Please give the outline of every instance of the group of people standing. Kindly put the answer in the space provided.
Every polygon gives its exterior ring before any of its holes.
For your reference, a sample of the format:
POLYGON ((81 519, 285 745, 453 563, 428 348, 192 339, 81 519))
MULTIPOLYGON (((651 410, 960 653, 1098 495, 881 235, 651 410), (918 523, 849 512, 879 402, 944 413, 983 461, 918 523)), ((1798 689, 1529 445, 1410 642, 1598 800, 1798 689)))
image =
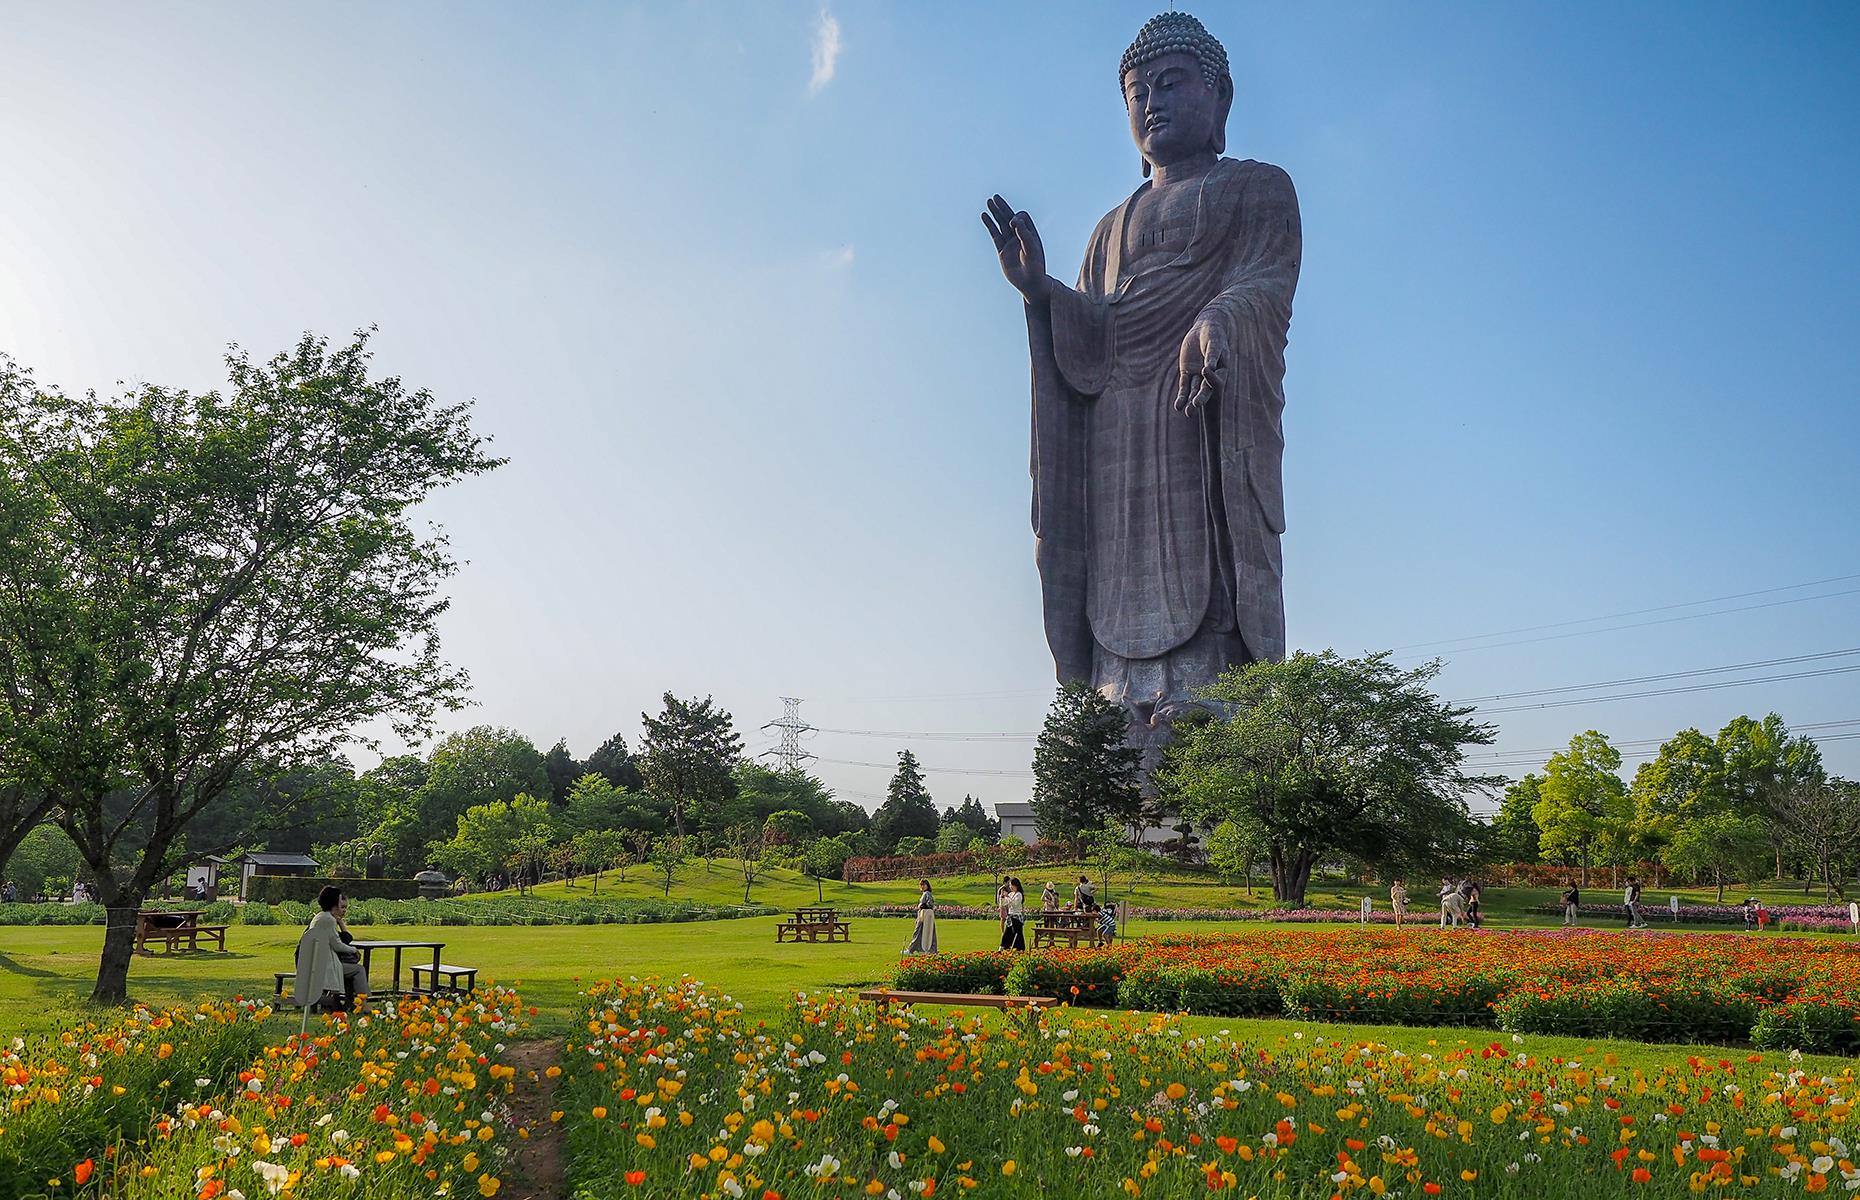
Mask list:
POLYGON ((1478 882, 1469 877, 1458 881, 1448 878, 1442 878, 1440 889, 1440 927, 1445 928, 1457 928, 1464 924, 1479 929, 1483 922, 1480 908, 1481 888, 1478 882))

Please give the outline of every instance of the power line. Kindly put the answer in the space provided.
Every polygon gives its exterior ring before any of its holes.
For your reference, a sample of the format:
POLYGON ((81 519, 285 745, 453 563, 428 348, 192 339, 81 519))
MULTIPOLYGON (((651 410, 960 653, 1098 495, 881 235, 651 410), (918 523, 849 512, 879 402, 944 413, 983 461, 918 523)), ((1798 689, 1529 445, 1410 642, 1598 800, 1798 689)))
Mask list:
POLYGON ((987 733, 983 734, 926 732, 922 731, 894 731, 843 729, 822 727, 819 732, 828 734, 895 739, 944 741, 1032 741, 1037 739, 1038 733, 987 733))
MULTIPOLYGON (((1546 642, 1603 633, 1636 629, 1713 616, 1761 610, 1807 601, 1860 595, 1860 588, 1843 591, 1684 615, 1611 626, 1590 630, 1580 630, 1517 640, 1462 647, 1447 652, 1454 654, 1546 642)), ((1405 659, 1428 657, 1424 655, 1406 654, 1398 657, 1405 659)))
POLYGON ((1710 668, 1697 669, 1606 681, 1589 684, 1569 685, 1450 701, 1456 704, 1475 704, 1489 701, 1510 700, 1533 696, 1592 690, 1617 686, 1626 686, 1742 670, 1786 665, 1844 657, 1860 654, 1860 647, 1848 649, 1742 663, 1710 668))
MULTIPOLYGON (((1532 756, 1555 754, 1566 750, 1568 746, 1507 750, 1474 751, 1466 756, 1468 760, 1528 758, 1532 756)), ((1792 734, 1814 730, 1839 729, 1860 724, 1860 718, 1800 724, 1791 724, 1788 729, 1792 734)), ((1624 750, 1636 747, 1657 747, 1671 740, 1674 735, 1662 737, 1610 741, 1615 748, 1624 750)), ((1816 740, 1836 740, 1833 738, 1817 738, 1816 740)))
MULTIPOLYGON (((1793 585, 1769 588, 1694 601, 1657 606, 1602 615, 1594 617, 1542 624, 1477 635, 1468 635, 1407 644, 1391 648, 1393 653, 1466 641, 1479 641, 1487 638, 1507 636, 1643 615, 1790 591, 1860 580, 1860 573, 1793 585)), ((1788 603, 1824 598, 1826 596, 1809 596, 1783 602, 1788 603)), ((1828 595, 1854 594, 1848 591, 1828 595)), ((1695 614, 1701 616, 1714 614, 1695 614)))
MULTIPOLYGON (((919 763, 920 769, 927 773, 996 777, 1032 777, 1032 770, 940 767, 919 763)), ((818 762, 836 765, 877 768, 891 770, 896 768, 896 763, 849 760, 821 757, 818 762)))
POLYGON ((1721 681, 1671 688, 1617 694, 1484 709, 1478 710, 1483 714, 1491 714, 1546 709, 1697 692, 1752 685, 1852 673, 1860 670, 1860 664, 1749 679, 1721 681))

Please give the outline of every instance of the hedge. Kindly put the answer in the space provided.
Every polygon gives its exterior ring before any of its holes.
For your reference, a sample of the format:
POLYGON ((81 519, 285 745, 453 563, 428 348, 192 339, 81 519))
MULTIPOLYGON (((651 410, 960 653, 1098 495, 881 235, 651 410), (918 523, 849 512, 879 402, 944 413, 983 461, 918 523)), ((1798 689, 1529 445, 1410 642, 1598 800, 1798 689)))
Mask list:
POLYGON ((322 888, 332 885, 340 888, 352 901, 366 899, 411 900, 419 897, 419 883, 412 879, 366 879, 308 876, 275 876, 261 875, 250 878, 247 901, 276 905, 283 901, 314 902, 322 888))

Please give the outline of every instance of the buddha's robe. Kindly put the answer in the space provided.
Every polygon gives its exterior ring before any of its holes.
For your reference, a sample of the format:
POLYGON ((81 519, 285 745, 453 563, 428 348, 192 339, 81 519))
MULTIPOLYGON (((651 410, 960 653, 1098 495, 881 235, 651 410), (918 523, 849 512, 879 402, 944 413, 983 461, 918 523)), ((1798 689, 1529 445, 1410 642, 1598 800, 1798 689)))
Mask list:
POLYGON ((1085 681, 1144 713, 1157 703, 1186 699, 1233 663, 1283 658, 1285 650, 1280 537, 1285 528, 1281 475, 1284 353, 1302 249, 1296 194, 1286 173, 1270 164, 1223 159, 1197 183, 1180 184, 1144 200, 1149 183, 1098 223, 1075 289, 1055 287, 1049 308, 1027 307, 1033 376, 1033 518, 1047 635, 1060 681, 1085 681), (1220 370, 1219 398, 1188 416, 1175 410, 1181 342, 1202 317, 1227 332, 1229 355, 1220 370))

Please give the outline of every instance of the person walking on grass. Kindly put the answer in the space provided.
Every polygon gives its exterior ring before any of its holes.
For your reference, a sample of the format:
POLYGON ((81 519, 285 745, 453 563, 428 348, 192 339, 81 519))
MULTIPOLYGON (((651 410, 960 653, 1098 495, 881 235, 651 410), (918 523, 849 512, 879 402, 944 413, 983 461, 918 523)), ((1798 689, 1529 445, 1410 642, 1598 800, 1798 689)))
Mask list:
POLYGON ((1579 917, 1580 893, 1578 885, 1573 882, 1563 890, 1561 898, 1563 913, 1563 926, 1576 926, 1579 917))
POLYGON ((1390 890, 1391 905, 1395 915, 1395 922, 1398 928, 1402 927, 1405 917, 1407 898, 1407 892, 1403 878, 1396 878, 1392 883, 1390 890))
POLYGON ((938 950, 935 916, 935 903, 929 878, 919 878, 920 892, 916 908, 916 921, 912 939, 905 949, 904 954, 937 954, 938 950))
POLYGON ((1006 931, 1007 921, 1008 898, 1011 893, 1011 877, 1004 875, 997 889, 995 896, 995 902, 1000 923, 1004 936, 1006 931))
POLYGON ((1636 876, 1629 876, 1624 891, 1624 903, 1629 921, 1627 928, 1634 929, 1646 928, 1640 909, 1640 901, 1642 890, 1640 882, 1636 876))
POLYGON ((1016 878, 1010 878, 1008 882, 1009 890, 1006 900, 1006 914, 1001 946, 1003 950, 1025 950, 1024 930, 1025 896, 1021 882, 1016 878))

